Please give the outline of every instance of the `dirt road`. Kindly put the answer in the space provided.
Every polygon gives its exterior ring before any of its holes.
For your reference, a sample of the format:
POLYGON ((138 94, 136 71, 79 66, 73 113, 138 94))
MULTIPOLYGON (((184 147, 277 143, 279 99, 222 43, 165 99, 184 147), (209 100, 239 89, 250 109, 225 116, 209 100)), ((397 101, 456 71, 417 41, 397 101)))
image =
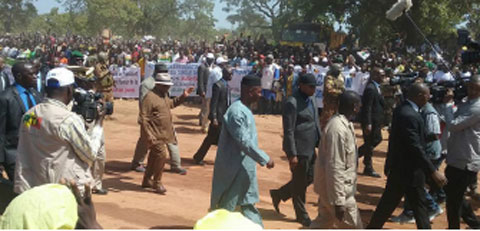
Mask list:
MULTIPOLYGON (((168 191, 166 196, 159 195, 145 190, 140 187, 143 174, 130 171, 130 164, 139 134, 139 128, 137 124, 138 102, 134 101, 116 100, 115 105, 115 120, 106 122, 106 136, 107 156, 106 173, 104 179, 104 184, 111 192, 106 196, 94 195, 98 219, 104 228, 113 229, 173 229, 192 228, 196 221, 206 214, 209 206, 213 165, 217 147, 212 146, 206 157, 207 166, 193 166, 191 158, 205 137, 200 131, 197 116, 200 110, 192 105, 181 106, 173 110, 183 166, 188 169, 188 174, 184 176, 168 172, 164 173, 164 184, 168 191)), ((263 217, 265 228, 272 229, 295 229, 300 228, 300 224, 294 222, 295 217, 292 202, 281 203, 280 208, 282 214, 278 214, 274 211, 268 189, 277 188, 288 182, 290 175, 287 159, 281 149, 282 133, 281 116, 256 116, 256 121, 260 147, 272 157, 276 164, 274 169, 269 170, 258 166, 258 181, 260 193, 260 202, 256 205, 263 217)), ((364 224, 367 224, 383 191, 385 184, 385 177, 378 179, 359 175, 358 183, 358 191, 356 196, 364 224)), ((384 140, 374 154, 374 167, 378 172, 382 172, 387 144, 386 139, 388 133, 384 133, 384 140)), ((309 186, 307 197, 307 209, 312 219, 316 218, 316 206, 317 196, 309 186)), ((447 227, 446 217, 445 213, 433 220, 433 228, 442 229, 447 227)), ((417 228, 414 224, 401 225, 388 222, 384 228, 407 229, 417 228)), ((362 144, 361 133, 357 128, 358 145, 362 144)), ((363 165, 360 160, 359 172, 363 171, 363 165)), ((402 210, 398 208, 393 214, 398 215, 402 210)), ((475 210, 479 207, 476 203, 475 210)))

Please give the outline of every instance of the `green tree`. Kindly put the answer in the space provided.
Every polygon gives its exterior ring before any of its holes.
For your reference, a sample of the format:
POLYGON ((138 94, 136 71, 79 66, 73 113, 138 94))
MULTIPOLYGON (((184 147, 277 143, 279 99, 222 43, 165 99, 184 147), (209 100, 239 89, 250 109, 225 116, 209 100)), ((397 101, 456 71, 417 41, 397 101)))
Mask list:
POLYGON ((3 27, 4 32, 22 31, 26 29, 28 24, 29 24, 31 19, 37 15, 37 10, 33 4, 33 0, 0 0, 0 21, 3 27))

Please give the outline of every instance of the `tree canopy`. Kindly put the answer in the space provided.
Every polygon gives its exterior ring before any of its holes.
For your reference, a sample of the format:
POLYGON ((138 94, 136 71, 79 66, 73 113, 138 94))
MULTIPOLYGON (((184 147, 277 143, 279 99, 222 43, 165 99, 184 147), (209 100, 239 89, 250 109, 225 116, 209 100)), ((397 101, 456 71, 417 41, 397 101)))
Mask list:
MULTIPOLYGON (((394 22, 385 19, 385 13, 397 0, 231 0, 55 0, 62 4, 62 11, 56 8, 45 14, 38 15, 34 4, 35 0, 0 0, 0 30, 7 32, 39 31, 61 33, 68 32, 87 35, 95 35, 105 28, 109 28, 116 34, 130 37, 148 35, 160 37, 210 39, 220 32, 215 29, 214 4, 221 2, 226 5, 223 10, 229 14, 227 20, 235 26, 235 31, 253 35, 263 35, 275 41, 279 41, 284 30, 294 23, 315 23, 328 28, 355 34, 362 45, 381 45, 390 38, 400 35, 405 37, 407 44, 416 45, 422 43, 423 39, 404 15, 394 22)), ((409 14, 426 36, 435 42, 443 43, 451 42, 459 25, 468 27, 475 35, 480 33, 480 0, 415 0, 409 14)))

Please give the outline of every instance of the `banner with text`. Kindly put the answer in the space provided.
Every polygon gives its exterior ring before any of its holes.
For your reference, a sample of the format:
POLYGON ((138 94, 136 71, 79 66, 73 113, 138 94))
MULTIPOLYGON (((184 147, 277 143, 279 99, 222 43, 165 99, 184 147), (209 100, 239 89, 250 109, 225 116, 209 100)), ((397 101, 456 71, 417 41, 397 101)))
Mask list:
MULTIPOLYGON (((197 76, 198 68, 200 64, 196 63, 187 64, 175 63, 167 63, 168 71, 171 77, 174 84, 170 89, 171 96, 180 96, 187 87, 193 87, 197 88, 197 76)), ((196 96, 196 90, 190 95, 191 96, 196 96)))
POLYGON ((139 98, 139 90, 141 81, 140 76, 140 67, 116 67, 112 66, 110 69, 111 72, 115 81, 115 86, 113 92, 115 98, 139 98))
POLYGON ((240 97, 241 83, 241 81, 245 75, 246 76, 251 71, 252 67, 250 66, 244 66, 242 67, 238 67, 232 70, 232 79, 228 84, 230 88, 231 92, 232 102, 240 97))

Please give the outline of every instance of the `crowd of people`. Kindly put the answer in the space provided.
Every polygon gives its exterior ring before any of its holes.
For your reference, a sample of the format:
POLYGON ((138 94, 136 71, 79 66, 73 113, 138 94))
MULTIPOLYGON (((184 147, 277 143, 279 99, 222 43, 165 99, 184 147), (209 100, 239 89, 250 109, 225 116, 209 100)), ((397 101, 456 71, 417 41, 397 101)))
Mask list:
POLYGON ((259 148, 254 114, 282 114, 283 149, 288 160, 292 179, 280 188, 270 190, 273 207, 279 213, 279 203, 292 199, 297 222, 306 228, 364 228, 355 198, 357 177, 358 159, 363 158, 363 175, 378 178, 382 176, 373 167, 372 158, 375 147, 382 141, 382 129, 388 129, 389 137, 387 156, 383 172, 387 177, 385 190, 367 228, 382 228, 404 196, 404 211, 391 221, 402 223, 416 222, 418 228, 431 228, 430 221, 443 212, 441 204, 446 201, 449 228, 459 228, 460 216, 472 228, 479 228, 480 224, 464 195, 468 190, 472 198, 479 199, 475 189, 480 162, 478 146, 480 77, 477 65, 463 65, 458 51, 439 53, 422 47, 415 49, 403 45, 402 39, 396 38, 380 49, 361 48, 348 44, 333 50, 321 44, 298 47, 269 44, 263 36, 255 39, 242 36, 229 40, 225 36, 212 43, 197 41, 156 40, 150 37, 137 40, 128 40, 116 37, 93 38, 71 35, 22 34, 18 36, 6 35, 0 38, 0 164, 7 178, 1 181, 12 185, 14 192, 21 195, 34 187, 50 183, 58 183, 63 179, 75 180, 81 194, 88 194, 83 186, 92 184, 92 193, 107 194, 101 183, 106 157, 103 127, 105 107, 95 107, 97 118, 92 122, 85 121, 85 117, 71 111, 79 75, 77 66, 85 67, 80 79, 89 79, 83 90, 102 93, 99 106, 113 101, 114 78, 109 70, 111 66, 139 66, 142 79, 140 92, 138 123, 141 127, 130 169, 145 173, 140 187, 165 196, 167 189, 162 183, 162 174, 170 152, 172 172, 184 175, 188 172, 182 167, 171 109, 180 105, 195 91, 201 101, 201 110, 198 116, 200 129, 207 136, 192 158, 197 165, 204 165, 204 159, 211 145, 218 145, 213 174, 210 210, 224 209, 232 211, 239 207, 242 214, 253 222, 263 226, 261 215, 254 205, 259 201, 256 164, 272 169, 275 165, 271 157, 259 148), (199 63, 197 85, 186 88, 181 96, 171 98, 169 91, 173 83, 166 63, 199 63), (229 83, 234 68, 248 68, 250 73, 241 79, 240 99, 232 99, 229 83), (318 216, 312 220, 305 207, 307 189, 312 182, 318 196, 318 216), (360 122, 364 144, 357 148, 353 122, 360 122), (147 63, 154 63, 153 75, 145 75, 147 63), (444 175, 440 170, 445 158, 447 167, 444 175), (94 77, 88 76, 86 67, 92 67, 94 77))

